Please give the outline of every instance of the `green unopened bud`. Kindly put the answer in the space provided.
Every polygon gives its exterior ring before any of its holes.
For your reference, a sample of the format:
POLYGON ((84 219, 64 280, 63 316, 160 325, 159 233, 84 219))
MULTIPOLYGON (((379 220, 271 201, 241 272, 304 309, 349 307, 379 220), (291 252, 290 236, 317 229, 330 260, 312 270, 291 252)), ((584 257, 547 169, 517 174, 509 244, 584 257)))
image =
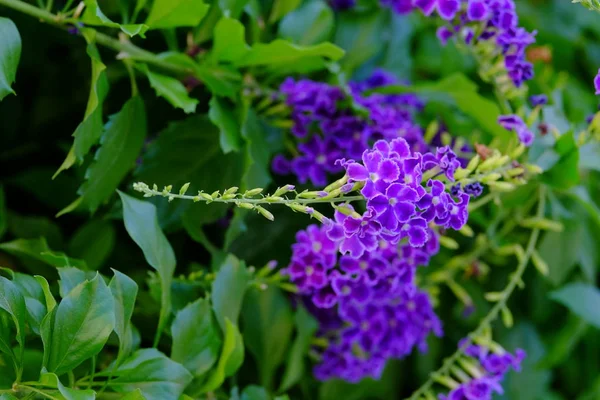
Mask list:
POLYGON ((278 128, 287 129, 288 129, 292 128, 295 124, 296 123, 292 120, 286 119, 276 119, 278 120, 273 120, 269 121, 269 124, 278 128))
POLYGON ((458 382, 447 376, 445 376, 435 373, 437 374, 432 375, 433 380, 441 384, 446 386, 450 389, 454 389, 460 386, 458 382))
POLYGON ((318 191, 303 191, 302 193, 298 194, 298 197, 303 198, 312 199, 317 198, 320 192, 318 191))
POLYGON ((181 187, 179 191, 179 195, 185 195, 190 185, 190 182, 187 182, 181 187))
POLYGON ((285 199, 281 198, 283 197, 277 196, 269 196, 264 199, 264 200, 270 203, 274 203, 279 202, 285 199))
POLYGON ((521 167, 517 167, 509 170, 506 172, 509 177, 517 177, 523 175, 525 171, 525 169, 521 167))
POLYGON ((454 249, 458 249, 459 245, 455 240, 447 236, 440 236, 438 239, 441 246, 454 250, 454 249))
POLYGON ((491 170, 495 168, 495 164, 497 163, 500 158, 498 155, 494 155, 484 161, 479 165, 478 170, 480 172, 486 172, 491 170))
POLYGON ((283 103, 279 103, 272 107, 271 107, 265 111, 264 115, 267 116, 284 113, 285 112, 287 112, 288 108, 287 104, 283 103))
POLYGON ((200 197, 205 200, 209 202, 211 202, 213 201, 213 197, 210 195, 206 193, 202 192, 198 192, 198 196, 196 197, 200 197))
POLYGON ((154 191, 158 191, 158 186, 155 184, 153 184, 152 190, 154 191))
POLYGON ((473 237, 474 236, 474 232, 472 228, 468 225, 465 224, 459 231, 459 232, 465 236, 469 237, 473 237))
POLYGON ((255 206, 254 205, 250 203, 240 202, 236 202, 236 204, 238 207, 251 210, 255 208, 255 206))
POLYGON ((287 291, 291 293, 298 293, 299 291, 296 285, 286 282, 282 282, 278 284, 278 287, 283 290, 287 291))
POLYGON ((175 198, 175 196, 171 194, 171 195, 168 196, 168 202, 172 202, 175 198))
POLYGON ((509 155, 511 159, 516 159, 522 155, 526 149, 526 146, 522 143, 517 146, 509 155))
POLYGON ((230 200, 236 198, 236 194, 224 194, 220 197, 224 200, 230 200))
POLYGON ((447 132, 443 131, 441 135, 441 139, 443 146, 447 146, 451 144, 452 140, 452 136, 447 132))
POLYGON ((479 164, 481 160, 481 159, 479 155, 475 155, 469 162, 466 168, 466 170, 467 170, 471 172, 475 170, 479 164))
POLYGON ((510 328, 512 327, 514 322, 512 314, 510 310, 505 306, 501 308, 501 309, 502 320, 505 327, 510 328))
POLYGON ((345 176, 341 178, 324 188, 323 191, 328 192, 329 192, 335 189, 339 188, 345 184, 346 184, 348 180, 348 176, 346 174, 345 176))
POLYGON ((168 196, 172 189, 172 185, 168 185, 163 188, 162 195, 166 197, 167 196, 168 196))
POLYGON ((438 131, 439 129, 439 124, 437 120, 433 120, 428 126, 425 134, 424 139, 426 143, 431 143, 431 142, 438 131))
POLYGON ((259 213, 267 219, 271 221, 275 220, 273 214, 264 208, 265 207, 259 206, 257 205, 255 208, 259 213))
POLYGON ((280 196, 281 196, 295 189, 295 186, 293 185, 285 185, 283 186, 278 188, 273 195, 273 197, 280 196))
POLYGON ((343 194, 339 188, 337 189, 331 190, 326 196, 322 197, 323 200, 330 199, 331 199, 339 196, 343 194))
POLYGON ((490 184, 488 183, 492 182, 496 181, 502 177, 503 176, 499 173, 491 173, 481 178, 481 182, 485 184, 490 184))
POLYGON ((521 221, 521 225, 525 227, 531 228, 535 228, 543 230, 548 230, 556 232, 561 232, 565 227, 559 222, 548 219, 534 217, 536 218, 528 218, 521 221))
POLYGON ((472 172, 467 169, 459 168, 455 171, 454 176, 455 180, 459 181, 463 179, 468 177, 470 174, 472 172))
POLYGON ((541 174, 543 171, 543 169, 537 165, 533 164, 526 164, 525 167, 529 173, 534 174, 541 174))
POLYGON ((336 209, 336 210, 343 214, 347 216, 350 216, 354 218, 359 219, 361 218, 361 215, 352 209, 349 205, 343 204, 334 208, 336 209))
POLYGON ((323 214, 313 209, 311 213, 309 213, 311 217, 317 219, 321 223, 328 218, 323 215, 323 214))
POLYGON ((224 192, 224 195, 233 194, 237 193, 237 192, 239 188, 237 187, 232 187, 228 189, 224 192))
POLYGON ((149 190, 148 185, 142 182, 137 182, 133 184, 133 189, 139 192, 144 192, 147 190, 149 190))
POLYGON ((497 302, 503 299, 504 295, 502 292, 489 292, 484 294, 485 299, 491 302, 497 302))
POLYGON ((466 357, 461 357, 457 360, 464 370, 465 370, 472 376, 476 378, 480 378, 484 375, 480 368, 470 359, 464 358, 466 357))
POLYGON ((549 272, 549 268, 548 265, 539 254, 538 252, 534 250, 532 254, 532 262, 537 270, 542 274, 542 275, 547 276, 549 272))
POLYGON ((461 382, 466 383, 472 380, 472 377, 470 376, 464 371, 457 366, 456 365, 452 365, 451 369, 450 367, 450 372, 460 380, 461 382))
POLYGON ((255 196, 263 192, 263 188, 254 188, 256 189, 247 190, 244 194, 243 196, 246 197, 250 197, 255 196))
POLYGON ((516 185, 511 183, 505 182, 489 182, 488 185, 492 190, 502 192, 507 192, 515 190, 516 186, 516 185))
POLYGON ((214 199, 218 197, 219 197, 220 193, 218 190, 216 191, 215 191, 210 195, 212 199, 214 199))
POLYGON ((291 203, 287 204, 288 207, 295 211, 308 214, 310 210, 311 213, 315 210, 311 208, 313 207, 308 207, 300 204, 298 203, 291 203))

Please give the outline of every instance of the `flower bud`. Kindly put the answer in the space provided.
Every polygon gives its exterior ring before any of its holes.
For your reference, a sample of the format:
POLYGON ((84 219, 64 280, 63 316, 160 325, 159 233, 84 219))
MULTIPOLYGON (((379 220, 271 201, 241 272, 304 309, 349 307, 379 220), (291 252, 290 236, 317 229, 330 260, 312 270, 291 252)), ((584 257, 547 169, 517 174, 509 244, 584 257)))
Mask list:
POLYGON ((255 206, 254 205, 250 203, 240 202, 236 202, 236 204, 238 207, 251 210, 255 208, 255 206))
POLYGON ((232 187, 228 189, 224 192, 224 195, 234 194, 237 193, 238 189, 238 187, 232 187))
POLYGON ((190 185, 190 182, 187 182, 181 187, 179 191, 179 195, 185 195, 190 185))
POLYGON ((246 197, 250 197, 255 196, 263 192, 263 188, 254 188, 256 189, 247 190, 244 194, 243 196, 246 197))
POLYGON ((339 188, 345 184, 348 180, 348 176, 346 174, 345 176, 341 178, 326 187, 327 188, 322 189, 326 192, 330 192, 332 190, 339 188))
POLYGON ((259 206, 257 205, 255 208, 259 213, 267 219, 271 221, 275 220, 273 214, 264 208, 265 207, 259 206))
POLYGON ((296 186, 292 185, 284 185, 286 186, 279 187, 275 192, 273 195, 273 197, 282 196, 282 195, 294 190, 296 186))

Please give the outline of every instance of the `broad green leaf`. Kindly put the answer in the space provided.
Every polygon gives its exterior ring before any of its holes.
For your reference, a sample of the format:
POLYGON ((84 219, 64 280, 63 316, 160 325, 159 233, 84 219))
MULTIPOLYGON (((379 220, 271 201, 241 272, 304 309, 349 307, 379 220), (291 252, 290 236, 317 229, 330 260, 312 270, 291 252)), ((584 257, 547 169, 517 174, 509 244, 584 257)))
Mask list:
POLYGON ((340 48, 330 43, 326 42, 311 46, 299 46, 284 40, 277 39, 267 44, 259 43, 255 44, 247 54, 235 63, 239 67, 243 67, 265 65, 274 73, 279 74, 293 72, 305 72, 324 67, 324 60, 327 59, 334 61, 338 60, 344 55, 344 51, 340 48))
POLYGON ((280 289, 270 285, 266 290, 250 289, 244 302, 242 316, 244 323, 244 334, 245 344, 255 357, 259 372, 261 385, 270 390, 273 386, 273 380, 276 370, 282 362, 292 334, 293 318, 290 305, 280 289))
POLYGON ((582 146, 579 149, 579 166, 582 168, 595 170, 600 172, 600 143, 596 141, 582 146))
POLYGON ((87 280, 93 280, 97 273, 92 271, 85 271, 77 268, 71 267, 62 267, 56 269, 60 277, 59 286, 60 295, 63 299, 65 297, 76 287, 87 280))
POLYGON ((41 276, 34 276, 42 288, 44 294, 45 302, 46 307, 48 312, 50 312, 54 309, 57 304, 56 300, 55 299, 50 290, 49 284, 45 278, 41 276))
POLYGON ((267 187, 272 180, 270 172, 270 164, 273 154, 284 149, 283 139, 284 135, 280 130, 274 129, 258 118, 254 110, 249 109, 246 115, 245 121, 242 126, 242 136, 245 140, 247 144, 246 148, 248 156, 247 158, 249 165, 242 179, 243 186, 247 188, 267 187))
POLYGON ((102 220, 97 219, 90 221, 77 230, 72 237, 69 244, 69 253, 75 257, 83 259, 91 270, 98 270, 104 263, 113 250, 116 240, 116 231, 113 225, 110 221, 102 220))
POLYGON ((162 353, 155 349, 143 349, 135 352, 116 369, 110 369, 96 375, 104 377, 112 376, 108 386, 119 393, 129 393, 139 389, 145 399, 152 400, 179 399, 185 388, 192 380, 191 374, 181 365, 171 360, 162 353))
POLYGON ((149 80, 151 87, 155 89, 157 96, 160 96, 164 98, 173 106, 181 109, 187 114, 195 112, 198 102, 199 101, 190 97, 184 85, 178 79, 168 76, 152 72, 146 67, 146 66, 142 66, 149 80))
POLYGON ((580 252, 582 233, 582 227, 579 223, 568 222, 564 221, 565 229, 561 232, 547 232, 542 239, 538 251, 541 256, 548 265, 549 269, 548 279, 555 285, 561 284, 569 275, 578 262, 580 252))
POLYGON ((291 12, 295 10, 302 2, 302 0, 275 0, 273 4, 269 18, 269 23, 273 24, 286 15, 291 12))
POLYGON ((545 369, 552 368, 564 362, 572 353, 577 345, 581 340, 588 329, 588 324, 576 315, 571 314, 566 322, 557 333, 550 344, 549 349, 547 353, 537 366, 538 368, 545 369))
POLYGON ((32 276, 20 273, 13 273, 12 281, 18 288, 25 300, 26 307, 28 314, 27 320, 30 327, 35 334, 39 334, 39 328, 42 321, 47 312, 45 304, 45 299, 43 290, 39 282, 32 276))
POLYGON ((96 398, 96 394, 92 389, 84 390, 78 390, 66 387, 62 384, 57 375, 53 373, 42 373, 40 378, 40 382, 47 386, 52 387, 57 389, 64 398, 66 400, 93 400, 96 398))
POLYGON ((138 35, 145 39, 145 32, 150 28, 146 25, 142 24, 124 24, 122 25, 112 21, 101 11, 97 0, 83 0, 86 7, 84 14, 82 18, 83 22, 88 25, 97 25, 115 28, 119 29, 131 37, 138 35))
POLYGON ((248 210, 245 210, 237 207, 234 211, 233 217, 230 222, 225 234, 225 238, 223 246, 223 251, 228 251, 231 245, 235 240, 246 232, 247 232, 247 226, 245 220, 248 214, 248 210))
POLYGON ((600 329, 600 289, 590 284, 578 283, 571 283, 550 294, 550 298, 562 304, 568 308, 574 313, 590 324, 600 329))
POLYGON ((127 394, 120 399, 122 400, 147 400, 145 396, 144 396, 142 392, 139 388, 127 394))
POLYGON ((22 364, 25 342, 25 334, 26 318, 27 312, 24 298, 19 289, 13 282, 1 276, 0 277, 0 308, 10 314, 13 323, 16 329, 16 337, 20 350, 17 359, 19 364, 22 364))
POLYGON ((31 329, 35 334, 40 335, 40 327, 43 320, 47 313, 47 309, 43 303, 36 299, 31 297, 25 297, 25 302, 28 315, 27 316, 27 321, 31 329))
MULTIPOLYGON (((13 361, 15 357, 13 350, 12 341, 12 331, 11 327, 13 324, 12 320, 12 316, 7 312, 0 308, 0 352, 8 355, 13 361)), ((6 383, 10 386, 13 382, 12 380, 6 383)))
POLYGON ((225 318, 224 339, 223 346, 219 360, 216 366, 211 371, 207 379, 199 391, 201 393, 212 391, 220 387, 227 376, 235 372, 236 369, 229 367, 238 363, 240 366, 243 361, 243 346, 241 349, 241 361, 239 361, 239 345, 241 336, 237 327, 227 318, 225 318), (232 364, 232 359, 234 360, 234 364, 232 364))
MULTIPOLYGON (((77 192, 82 197, 81 204, 93 213, 114 194, 115 190, 123 179, 132 168, 142 148, 146 134, 146 116, 143 102, 140 96, 135 96, 128 100, 120 111, 109 118, 108 122, 104 128, 104 132, 100 140, 100 145, 93 161, 86 172, 86 180, 77 192)), ((70 210, 69 206, 59 214, 70 210)))
POLYGON ((194 71, 198 79, 203 82, 214 95, 227 97, 233 100, 241 90, 241 74, 235 69, 229 66, 223 65, 202 65, 195 67, 194 71))
POLYGON ((241 396, 241 400, 271 400, 271 397, 266 389, 262 387, 252 385, 245 388, 241 396))
POLYGON ((297 334, 292 345, 281 384, 278 391, 282 393, 286 391, 301 379, 305 371, 305 358, 310 348, 312 338, 318 328, 317 321, 308 313, 304 307, 299 307, 294 317, 297 334))
POLYGON ((578 167, 579 161, 579 151, 575 139, 573 130, 561 135, 555 144, 554 149, 559 158, 554 166, 542 175, 542 180, 551 186, 561 190, 570 188, 578 184, 580 180, 578 167))
POLYGON ((58 305, 53 312, 54 316, 48 324, 42 323, 42 338, 46 337, 44 344, 45 361, 44 365, 49 372, 55 372, 58 376, 70 371, 86 360, 98 354, 102 349, 115 325, 114 302, 111 292, 99 274, 93 280, 82 283, 72 290, 58 305))
POLYGON ((233 111, 232 105, 227 104, 227 100, 214 96, 213 96, 209 104, 209 119, 220 129, 220 143, 222 151, 226 154, 232 151, 236 152, 240 150, 242 143, 242 139, 239 124, 233 111))
POLYGON ((171 359, 185 366, 195 377, 199 377, 205 374, 214 364, 217 361, 221 344, 221 340, 218 325, 214 319, 209 301, 206 299, 198 299, 178 312, 172 325, 171 330, 173 341, 171 359))
POLYGON ((11 86, 15 80, 21 53, 21 38, 17 28, 13 22, 9 18, 0 17, 0 36, 2 39, 0 42, 0 101, 9 94, 16 94, 11 86))
POLYGON ((0 249, 17 256, 29 256, 55 267, 63 267, 72 266, 78 268, 85 269, 86 266, 84 261, 67 257, 64 253, 52 251, 43 237, 38 239, 18 239, 0 244, 0 249))
POLYGON ((158 272, 161 283, 161 309, 157 333, 155 339, 155 345, 156 345, 167 323, 171 307, 171 284, 176 264, 175 254, 170 244, 161 229, 158 223, 156 208, 152 203, 136 199, 124 193, 119 192, 123 205, 123 216, 126 229, 130 236, 142 250, 147 262, 158 272))
POLYGON ((297 44, 306 46, 320 43, 326 41, 331 37, 334 27, 334 14, 330 7, 325 2, 319 1, 308 1, 299 8, 285 16, 280 23, 279 28, 279 36, 285 39, 288 39, 297 44))
POLYGON ((0 400, 18 400, 18 398, 9 393, 5 393, 0 395, 0 400))
POLYGON ((227 319, 232 323, 237 326, 238 317, 242 306, 242 302, 250 279, 250 275, 244 263, 236 258, 234 255, 228 255, 218 272, 212 285, 212 297, 213 309, 221 327, 222 332, 226 330, 225 320, 227 319))
POLYGON ((347 52, 345 56, 340 62, 345 71, 351 72, 363 64, 382 50, 385 42, 382 38, 386 26, 384 15, 380 10, 375 10, 371 11, 358 13, 342 13, 338 15, 334 43, 339 46, 347 52))
POLYGON ((114 330, 119 338, 119 352, 117 358, 117 364, 132 352, 133 348, 133 342, 131 326, 131 320, 138 291, 138 284, 126 275, 118 271, 113 269, 114 276, 110 282, 109 287, 114 299, 115 326, 114 330))
POLYGON ((218 0, 219 6, 223 12, 223 14, 229 17, 238 19, 244 7, 248 2, 248 0, 218 0))
POLYGON ((215 28, 214 35, 213 57, 218 61, 234 62, 240 59, 249 51, 249 47, 246 43, 245 36, 245 29, 242 23, 234 19, 226 17, 223 17, 217 24, 215 28))
POLYGON ((19 288, 21 293, 25 296, 33 298, 38 300, 42 302, 44 301, 44 293, 42 288, 39 282, 32 276, 25 274, 16 272, 14 275, 12 280, 15 285, 19 288))
POLYGON ((105 71, 106 67, 102 62, 97 48, 95 42, 95 31, 87 29, 83 31, 88 44, 87 49, 87 53, 91 60, 91 87, 87 105, 83 121, 78 126, 73 134, 75 138, 74 143, 65 160, 55 174, 54 177, 64 170, 68 169, 77 161, 81 163, 90 150, 92 146, 96 144, 101 137, 103 128, 102 115, 102 105, 108 93, 108 81, 105 71))
POLYGON ((146 23, 152 29, 177 28, 175 27, 189 26, 193 27, 197 26, 207 13, 210 7, 201 0, 154 0, 153 4, 147 19, 146 23))

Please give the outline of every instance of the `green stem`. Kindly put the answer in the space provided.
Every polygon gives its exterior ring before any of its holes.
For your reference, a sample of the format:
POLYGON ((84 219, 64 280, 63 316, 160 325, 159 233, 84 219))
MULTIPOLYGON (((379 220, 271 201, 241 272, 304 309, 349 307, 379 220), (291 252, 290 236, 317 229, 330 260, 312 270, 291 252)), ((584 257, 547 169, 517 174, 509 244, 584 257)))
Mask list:
POLYGON ((51 395, 41 390, 28 386, 21 385, 17 385, 16 388, 20 388, 34 392, 46 398, 53 400, 59 400, 58 398, 51 395))
MULTIPOLYGON (((128 41, 122 41, 97 31, 96 36, 96 42, 101 45, 118 52, 126 53, 133 59, 147 63, 163 69, 175 74, 182 75, 193 73, 193 71, 178 64, 174 64, 159 57, 153 53, 136 46, 128 41)), ((34 6, 19 0, 0 0, 0 4, 18 11, 60 28, 65 28, 68 21, 64 16, 54 14, 46 10, 34 6)))
MULTIPOLYGON (((412 395, 408 400, 417 400, 432 387, 435 382, 434 377, 447 374, 459 358, 464 355, 464 351, 472 342, 477 337, 495 320, 520 282, 524 272, 535 249, 540 232, 540 229, 534 228, 531 233, 526 250, 525 255, 518 266, 507 286, 502 293, 502 297, 494 306, 486 316, 480 323, 477 328, 468 335, 468 340, 453 353, 443 364, 437 371, 431 373, 429 379, 416 391, 412 395)), ((544 216, 545 202, 545 188, 540 186, 539 201, 536 216, 540 218, 544 216)))

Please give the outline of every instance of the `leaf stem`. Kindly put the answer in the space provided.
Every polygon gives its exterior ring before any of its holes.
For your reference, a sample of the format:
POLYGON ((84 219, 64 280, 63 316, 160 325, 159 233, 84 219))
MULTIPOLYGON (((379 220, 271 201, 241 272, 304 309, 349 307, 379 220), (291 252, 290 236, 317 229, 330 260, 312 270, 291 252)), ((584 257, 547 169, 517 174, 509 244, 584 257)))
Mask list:
MULTIPOLYGON (((417 400, 432 387, 435 382, 434 377, 447 374, 459 358, 463 355, 465 350, 472 342, 477 337, 495 320, 520 282, 524 272, 535 249, 540 232, 539 227, 532 230, 525 253, 517 268, 505 289, 503 290, 501 298, 494 306, 474 331, 468 334, 467 339, 451 356, 446 359, 441 367, 436 371, 431 373, 429 379, 416 391, 407 400, 417 400)), ((536 216, 540 218, 544 215, 546 193, 545 192, 545 187, 541 186, 539 192, 539 201, 536 216)))
MULTIPOLYGON (((184 75, 194 73, 191 69, 165 60, 153 53, 143 49, 125 40, 120 40, 100 32, 96 30, 96 42, 101 45, 118 52, 126 53, 133 59, 147 63, 163 69, 178 75, 184 75)), ((44 9, 36 7, 20 0, 0 0, 0 4, 38 19, 42 21, 61 28, 66 28, 66 25, 69 21, 63 14, 54 14, 44 9)))

